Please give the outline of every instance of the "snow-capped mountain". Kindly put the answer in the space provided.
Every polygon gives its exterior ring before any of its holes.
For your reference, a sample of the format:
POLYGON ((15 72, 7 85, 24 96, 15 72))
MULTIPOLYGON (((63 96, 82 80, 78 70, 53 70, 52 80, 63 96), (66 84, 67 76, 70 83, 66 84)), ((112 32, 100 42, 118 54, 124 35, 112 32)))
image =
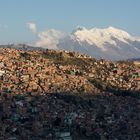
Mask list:
MULTIPOLYGON (((58 42, 54 45, 53 43, 54 48, 53 46, 52 49, 62 49, 72 51, 76 51, 90 55, 97 58, 102 58, 114 60, 125 59, 136 58, 140 57, 140 37, 135 37, 126 32, 122 30, 111 27, 105 29, 101 29, 97 28, 87 29, 84 27, 78 27, 70 34, 65 34, 65 36, 63 32, 63 36, 61 36, 61 32, 56 31, 57 35, 59 32, 59 35, 57 37, 57 41, 54 41, 53 39, 54 33, 55 35, 55 30, 53 30, 53 35, 51 32, 51 37, 48 35, 50 35, 48 31, 44 33, 47 37, 49 36, 53 42, 58 42)), ((44 40, 48 40, 49 39, 42 36, 40 37, 44 39, 42 40, 41 39, 38 41, 40 45, 43 42, 45 42, 44 40)), ((48 45, 52 43, 49 42, 49 44, 46 43, 44 46, 48 46, 48 48, 51 48, 52 47, 48 45)), ((56 36, 55 39, 56 40, 56 36)))

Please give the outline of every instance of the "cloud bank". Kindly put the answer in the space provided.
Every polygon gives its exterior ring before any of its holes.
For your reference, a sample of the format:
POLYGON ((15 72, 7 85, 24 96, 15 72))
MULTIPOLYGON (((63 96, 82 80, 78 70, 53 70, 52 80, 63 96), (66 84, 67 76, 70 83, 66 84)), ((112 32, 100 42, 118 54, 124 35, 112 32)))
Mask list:
POLYGON ((50 48, 57 49, 57 45, 59 44, 59 40, 65 36, 65 33, 62 32, 54 29, 48 29, 48 30, 38 33, 38 39, 36 43, 34 44, 37 46, 46 47, 52 49, 50 48))
POLYGON ((47 48, 46 47, 50 49, 53 48, 53 49, 57 49, 57 45, 59 44, 59 40, 65 36, 65 33, 54 29, 47 29, 41 32, 37 32, 37 28, 35 23, 31 22, 26 23, 26 27, 33 33, 36 34, 38 39, 37 40, 33 45, 43 47, 47 48))

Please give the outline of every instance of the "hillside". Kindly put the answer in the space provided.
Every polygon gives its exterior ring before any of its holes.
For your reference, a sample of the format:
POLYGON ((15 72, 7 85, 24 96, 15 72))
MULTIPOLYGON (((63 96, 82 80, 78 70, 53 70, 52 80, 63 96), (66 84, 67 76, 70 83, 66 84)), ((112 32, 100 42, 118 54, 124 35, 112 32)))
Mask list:
POLYGON ((97 60, 88 56, 73 52, 61 51, 48 50, 40 51, 29 51, 17 50, 8 48, 2 49, 1 47, 0 52, 0 65, 1 77, 0 81, 1 91, 6 91, 19 93, 32 92, 39 93, 37 92, 43 93, 48 92, 50 93, 55 92, 59 93, 60 92, 85 93, 95 94, 103 92, 101 91, 112 92, 118 92, 118 94, 122 91, 139 92, 140 88, 140 82, 139 73, 140 75, 139 65, 136 65, 131 62, 113 62, 101 59, 102 60, 97 60))
POLYGON ((5 140, 18 140, 22 139, 35 140, 56 140, 60 139, 79 140, 109 140, 120 139, 124 140, 131 139, 139 139, 140 123, 140 78, 139 63, 126 61, 113 62, 101 59, 100 61, 86 55, 74 52, 47 50, 31 50, 4 48, 0 48, 0 125, 0 139, 5 140))

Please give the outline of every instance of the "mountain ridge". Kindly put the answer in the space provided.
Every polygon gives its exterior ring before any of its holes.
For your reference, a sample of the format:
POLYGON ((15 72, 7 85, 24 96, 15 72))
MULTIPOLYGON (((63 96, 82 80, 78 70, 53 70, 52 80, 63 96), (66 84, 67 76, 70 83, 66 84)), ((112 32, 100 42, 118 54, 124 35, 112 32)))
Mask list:
POLYGON ((58 45, 58 48, 61 49, 72 51, 77 51, 81 53, 85 53, 92 56, 97 58, 101 58, 113 60, 117 60, 126 59, 135 58, 139 57, 140 53, 140 43, 138 38, 132 36, 126 32, 121 30, 116 29, 112 27, 110 27, 106 29, 101 29, 93 28, 89 30, 85 28, 78 28, 78 30, 76 30, 69 35, 62 39, 61 40, 58 45), (120 33, 118 36, 117 33, 120 33))
POLYGON ((48 31, 44 33, 44 31, 40 39, 36 45, 40 45, 41 47, 61 50, 74 51, 87 54, 98 59, 98 58, 102 58, 112 60, 118 60, 135 58, 139 57, 140 53, 140 38, 131 35, 125 31, 110 26, 110 27, 102 29, 98 28, 94 28, 88 29, 87 28, 78 26, 77 28, 70 33, 69 34, 65 34, 58 31, 53 30, 53 34, 50 35, 48 31), (49 42, 53 41, 52 42, 52 43, 49 42))
POLYGON ((120 29, 115 28, 110 26, 111 27, 100 29, 102 28, 94 28, 88 29, 84 27, 78 26, 77 28, 70 33, 65 33, 54 29, 50 29, 46 31, 38 33, 38 41, 30 45, 19 44, 15 45, 11 45, 9 46, 15 48, 19 49, 32 50, 38 49, 37 50, 47 49, 62 50, 78 52, 84 54, 94 57, 97 59, 102 59, 100 58, 111 60, 123 60, 134 59, 139 58, 140 54, 140 37, 133 36, 125 31, 120 29))

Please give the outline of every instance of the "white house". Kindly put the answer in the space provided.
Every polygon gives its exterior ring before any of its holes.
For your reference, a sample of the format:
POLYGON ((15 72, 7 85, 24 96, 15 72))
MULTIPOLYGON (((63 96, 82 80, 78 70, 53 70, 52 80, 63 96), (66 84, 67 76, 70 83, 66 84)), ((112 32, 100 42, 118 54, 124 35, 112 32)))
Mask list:
POLYGON ((1 70, 0 70, 0 77, 4 75, 3 74, 6 72, 1 70))
POLYGON ((140 61, 134 61, 133 63, 136 65, 140 65, 140 61))

